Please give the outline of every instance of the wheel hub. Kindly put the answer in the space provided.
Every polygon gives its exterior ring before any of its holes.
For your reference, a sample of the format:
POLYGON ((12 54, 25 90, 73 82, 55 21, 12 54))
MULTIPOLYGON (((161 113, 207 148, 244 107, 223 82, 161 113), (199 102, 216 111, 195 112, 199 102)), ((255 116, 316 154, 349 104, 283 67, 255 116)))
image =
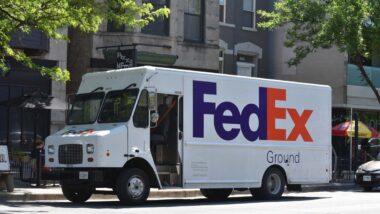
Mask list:
POLYGON ((278 194, 281 188, 281 177, 280 179, 279 175, 275 174, 272 174, 268 177, 267 188, 270 192, 270 193, 276 195, 274 194, 278 194))
POLYGON ((139 197, 143 194, 144 188, 144 184, 141 178, 134 176, 135 177, 131 177, 128 182, 128 191, 130 195, 134 198, 138 198, 139 197))

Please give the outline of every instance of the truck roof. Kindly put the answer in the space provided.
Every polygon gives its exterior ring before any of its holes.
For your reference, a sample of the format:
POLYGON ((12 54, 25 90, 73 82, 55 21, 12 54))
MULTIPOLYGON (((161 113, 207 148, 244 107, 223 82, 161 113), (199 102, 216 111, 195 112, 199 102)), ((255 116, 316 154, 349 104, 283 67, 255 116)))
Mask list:
POLYGON ((118 76, 125 72, 125 73, 130 72, 136 71, 155 72, 160 71, 160 72, 181 73, 184 75, 189 75, 206 76, 212 78, 212 77, 217 78, 231 78, 235 80, 240 79, 253 79, 263 81, 274 82, 289 83, 307 86, 322 87, 331 88, 330 86, 326 85, 311 83, 298 82, 292 81, 272 79, 256 77, 250 77, 227 74, 214 73, 199 71, 192 70, 188 70, 173 68, 160 67, 150 66, 141 66, 139 67, 129 68, 123 69, 109 70, 105 71, 95 72, 88 73, 83 76, 83 79, 88 79, 99 78, 116 75, 118 76))

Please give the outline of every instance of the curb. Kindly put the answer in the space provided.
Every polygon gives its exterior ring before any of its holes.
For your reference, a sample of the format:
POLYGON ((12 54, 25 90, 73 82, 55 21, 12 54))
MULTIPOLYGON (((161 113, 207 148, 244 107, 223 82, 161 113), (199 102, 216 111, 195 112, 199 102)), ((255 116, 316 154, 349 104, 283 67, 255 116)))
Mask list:
MULTIPOLYGON (((66 199, 61 192, 57 190, 57 193, 40 193, 38 194, 30 192, 10 193, 4 192, 0 192, 0 201, 20 201, 27 202, 25 201, 48 200, 66 200, 66 199)), ((203 196, 198 189, 189 189, 185 190, 181 189, 175 190, 161 190, 153 189, 150 193, 149 198, 189 198, 203 196)), ((332 183, 325 185, 302 185, 302 192, 330 191, 347 191, 356 189, 360 188, 353 183, 332 183)), ((116 200, 118 199, 116 195, 108 194, 94 194, 89 200, 116 200)), ((248 191, 235 191, 231 194, 236 195, 244 195, 251 193, 248 191)))
POLYGON ((358 189, 358 185, 357 187, 354 183, 328 183, 330 184, 322 185, 302 185, 302 192, 308 192, 325 191, 344 191, 358 189))
MULTIPOLYGON (((0 201, 22 201, 27 202, 25 201, 48 200, 67 200, 62 193, 37 194, 28 192, 22 193, 12 193, 0 192, 0 201)), ((150 192, 149 198, 188 198, 202 196, 199 190, 155 190, 150 192)), ((107 200, 118 199, 116 195, 108 194, 95 194, 91 196, 90 200, 107 200)))

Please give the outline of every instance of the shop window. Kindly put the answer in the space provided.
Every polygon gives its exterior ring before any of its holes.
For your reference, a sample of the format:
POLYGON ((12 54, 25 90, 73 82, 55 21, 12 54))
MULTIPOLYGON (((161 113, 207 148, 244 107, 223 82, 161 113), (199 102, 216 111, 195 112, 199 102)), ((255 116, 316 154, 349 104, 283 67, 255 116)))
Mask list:
POLYGON ((255 24, 256 24, 255 16, 256 0, 243 0, 243 11, 242 15, 243 21, 243 27, 250 28, 255 28, 255 24))
MULTIPOLYGON (((154 21, 149 23, 148 25, 141 29, 141 32, 147 34, 165 36, 169 36, 169 17, 159 17, 154 21)), ((143 3, 151 3, 153 6, 155 11, 156 10, 162 8, 166 6, 168 9, 170 6, 170 1, 168 0, 143 0, 143 3)))
POLYGON ((203 33, 204 25, 203 21, 204 13, 204 1, 202 0, 189 0, 185 3, 184 24, 184 39, 185 41, 198 42, 203 42, 203 33))

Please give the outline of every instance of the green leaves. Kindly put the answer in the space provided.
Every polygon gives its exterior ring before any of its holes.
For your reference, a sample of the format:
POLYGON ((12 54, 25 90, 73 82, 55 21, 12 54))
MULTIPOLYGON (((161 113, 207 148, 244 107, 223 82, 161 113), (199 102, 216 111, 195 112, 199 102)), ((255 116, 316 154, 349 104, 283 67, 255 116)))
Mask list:
POLYGON ((335 45, 341 52, 348 52, 364 78, 380 104, 380 95, 376 88, 366 73, 362 63, 370 58, 374 54, 380 55, 380 0, 279 0, 275 3, 273 12, 258 11, 264 21, 257 26, 272 30, 286 25, 287 30, 285 46, 294 48, 295 57, 288 61, 288 65, 297 65, 309 54, 320 48, 330 48, 335 45))
POLYGON ((5 58, 10 57, 20 62, 29 68, 39 70, 42 75, 46 75, 55 80, 62 81, 66 81, 70 79, 68 71, 57 67, 53 68, 47 68, 35 65, 27 55, 20 50, 14 50, 9 46, 9 42, 13 33, 20 31, 28 33, 33 29, 40 30, 53 39, 64 40, 68 40, 67 36, 60 33, 59 29, 70 27, 77 28, 84 32, 96 32, 103 21, 108 19, 119 24, 124 24, 133 27, 142 27, 155 20, 155 18, 163 16, 167 17, 170 9, 166 8, 155 10, 151 4, 137 4, 135 0, 106 0, 102 1, 94 0, 13 0, 0 0, 0 69, 5 73, 8 69, 5 58))
POLYGON ((259 23, 259 27, 266 28, 272 30, 282 26, 287 26, 286 47, 295 47, 295 58, 288 63, 291 65, 296 65, 310 53, 315 51, 320 48, 329 48, 336 45, 342 51, 346 51, 352 54, 364 57, 370 57, 371 51, 380 47, 380 1, 376 0, 312 0, 280 0, 275 3, 274 12, 258 11, 264 20, 262 23, 259 23))

